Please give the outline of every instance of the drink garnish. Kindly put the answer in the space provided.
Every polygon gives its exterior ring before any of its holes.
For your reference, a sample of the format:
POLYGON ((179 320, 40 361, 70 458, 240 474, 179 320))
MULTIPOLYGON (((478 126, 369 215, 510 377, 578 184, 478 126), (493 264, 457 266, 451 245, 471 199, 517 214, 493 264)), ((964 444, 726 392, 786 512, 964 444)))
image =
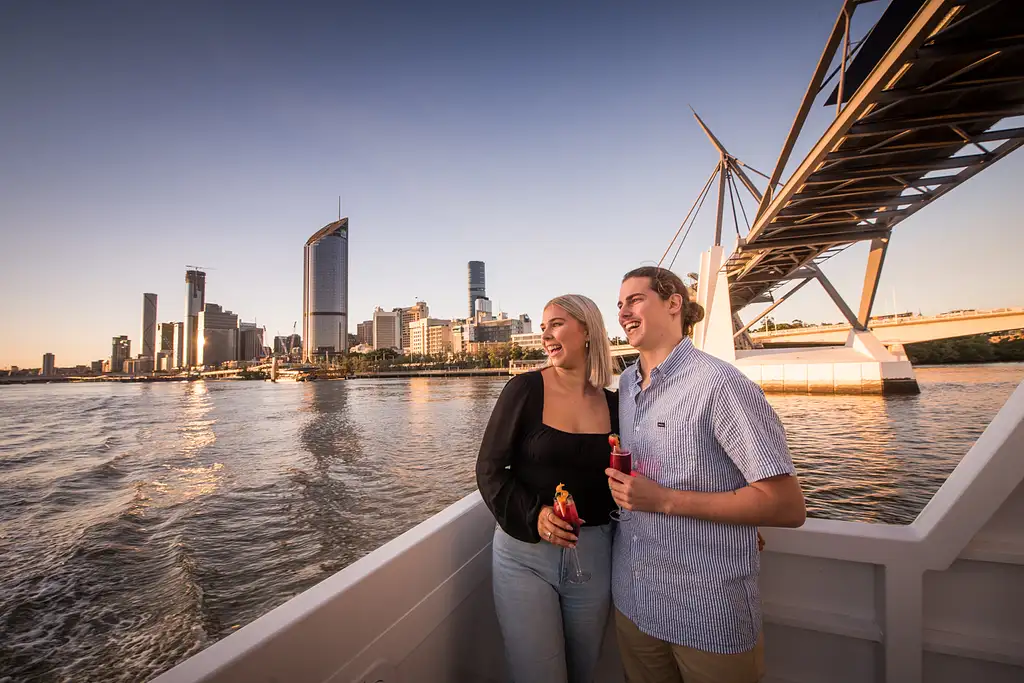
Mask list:
POLYGON ((608 440, 613 452, 618 452, 621 448, 620 437, 614 433, 609 435, 608 440))
POLYGON ((564 484, 560 483, 556 488, 555 500, 559 502, 564 503, 568 501, 570 494, 565 489, 564 484))
POLYGON ((560 483, 556 488, 556 492, 554 500, 554 509, 558 517, 575 525, 579 523, 579 519, 572 496, 565 488, 564 484, 560 483))

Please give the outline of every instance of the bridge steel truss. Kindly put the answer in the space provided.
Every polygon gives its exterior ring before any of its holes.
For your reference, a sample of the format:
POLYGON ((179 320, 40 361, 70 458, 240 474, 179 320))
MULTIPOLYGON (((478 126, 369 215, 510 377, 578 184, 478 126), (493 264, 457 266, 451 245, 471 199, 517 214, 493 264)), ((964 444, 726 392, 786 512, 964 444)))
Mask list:
POLYGON ((1024 114, 1024 11, 1019 0, 893 0, 852 56, 850 52, 850 21, 857 7, 873 0, 846 0, 818 63, 748 233, 724 265, 734 313, 751 303, 773 300, 771 293, 785 281, 815 279, 822 283, 855 329, 866 330, 892 228, 1024 144, 1024 128, 1006 125, 1007 119, 1024 114), (856 311, 845 304, 824 277, 819 264, 861 240, 871 244, 860 305, 856 311), (826 74, 839 53, 838 83, 826 104, 836 104, 836 118, 784 185, 779 182, 809 112, 828 80, 826 74))

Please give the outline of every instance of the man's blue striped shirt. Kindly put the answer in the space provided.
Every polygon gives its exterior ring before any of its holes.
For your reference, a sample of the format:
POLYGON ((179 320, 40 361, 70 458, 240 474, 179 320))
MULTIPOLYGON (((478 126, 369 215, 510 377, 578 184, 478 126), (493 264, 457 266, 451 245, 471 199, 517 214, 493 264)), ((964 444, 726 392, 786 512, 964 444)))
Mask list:
MULTIPOLYGON (((633 455, 634 469, 662 485, 679 490, 706 492, 732 491, 768 477, 795 473, 782 424, 759 388, 732 365, 696 349, 686 337, 651 374, 648 388, 642 389, 638 363, 624 370, 619 381, 619 414, 622 443, 633 455)), ((615 606, 644 632, 657 638, 708 652, 735 653, 753 649, 761 629, 761 610, 758 584, 759 560, 755 527, 705 521, 694 518, 633 511, 631 520, 619 524, 614 542, 612 587, 615 606)))

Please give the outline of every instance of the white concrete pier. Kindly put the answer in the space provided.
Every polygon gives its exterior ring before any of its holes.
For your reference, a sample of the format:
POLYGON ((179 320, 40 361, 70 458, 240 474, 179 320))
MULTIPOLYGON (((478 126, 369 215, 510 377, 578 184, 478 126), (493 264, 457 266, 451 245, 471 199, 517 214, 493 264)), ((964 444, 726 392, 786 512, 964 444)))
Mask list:
POLYGON ((734 364, 767 393, 881 394, 904 393, 920 393, 912 365, 903 355, 894 355, 868 330, 849 330, 845 345, 841 347, 821 347, 736 350, 734 338, 735 333, 728 280, 723 268, 725 258, 723 248, 715 245, 702 255, 697 300, 705 309, 705 319, 694 328, 694 347, 734 364))
POLYGON ((918 393, 919 389, 912 365, 906 358, 893 355, 867 333, 851 332, 847 345, 840 347, 761 349, 736 352, 734 364, 766 392, 781 393, 868 394, 918 393))

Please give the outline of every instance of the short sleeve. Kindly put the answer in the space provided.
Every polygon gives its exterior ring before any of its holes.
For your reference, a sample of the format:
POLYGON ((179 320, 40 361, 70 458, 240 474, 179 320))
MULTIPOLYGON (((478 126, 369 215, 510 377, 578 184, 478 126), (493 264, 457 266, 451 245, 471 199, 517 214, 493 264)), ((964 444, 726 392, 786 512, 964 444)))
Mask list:
POLYGON ((717 440, 749 483, 784 474, 795 474, 783 425, 759 386, 744 376, 729 374, 717 389, 713 403, 713 417, 714 429, 717 440))
POLYGON ((503 530, 511 536, 526 542, 536 542, 540 541, 536 526, 536 522, 542 504, 539 496, 531 492, 516 478, 511 466, 517 454, 519 439, 527 415, 531 391, 530 378, 525 375, 519 375, 510 380, 505 386, 494 407, 484 434, 477 460, 476 469, 477 484, 484 501, 503 530))

